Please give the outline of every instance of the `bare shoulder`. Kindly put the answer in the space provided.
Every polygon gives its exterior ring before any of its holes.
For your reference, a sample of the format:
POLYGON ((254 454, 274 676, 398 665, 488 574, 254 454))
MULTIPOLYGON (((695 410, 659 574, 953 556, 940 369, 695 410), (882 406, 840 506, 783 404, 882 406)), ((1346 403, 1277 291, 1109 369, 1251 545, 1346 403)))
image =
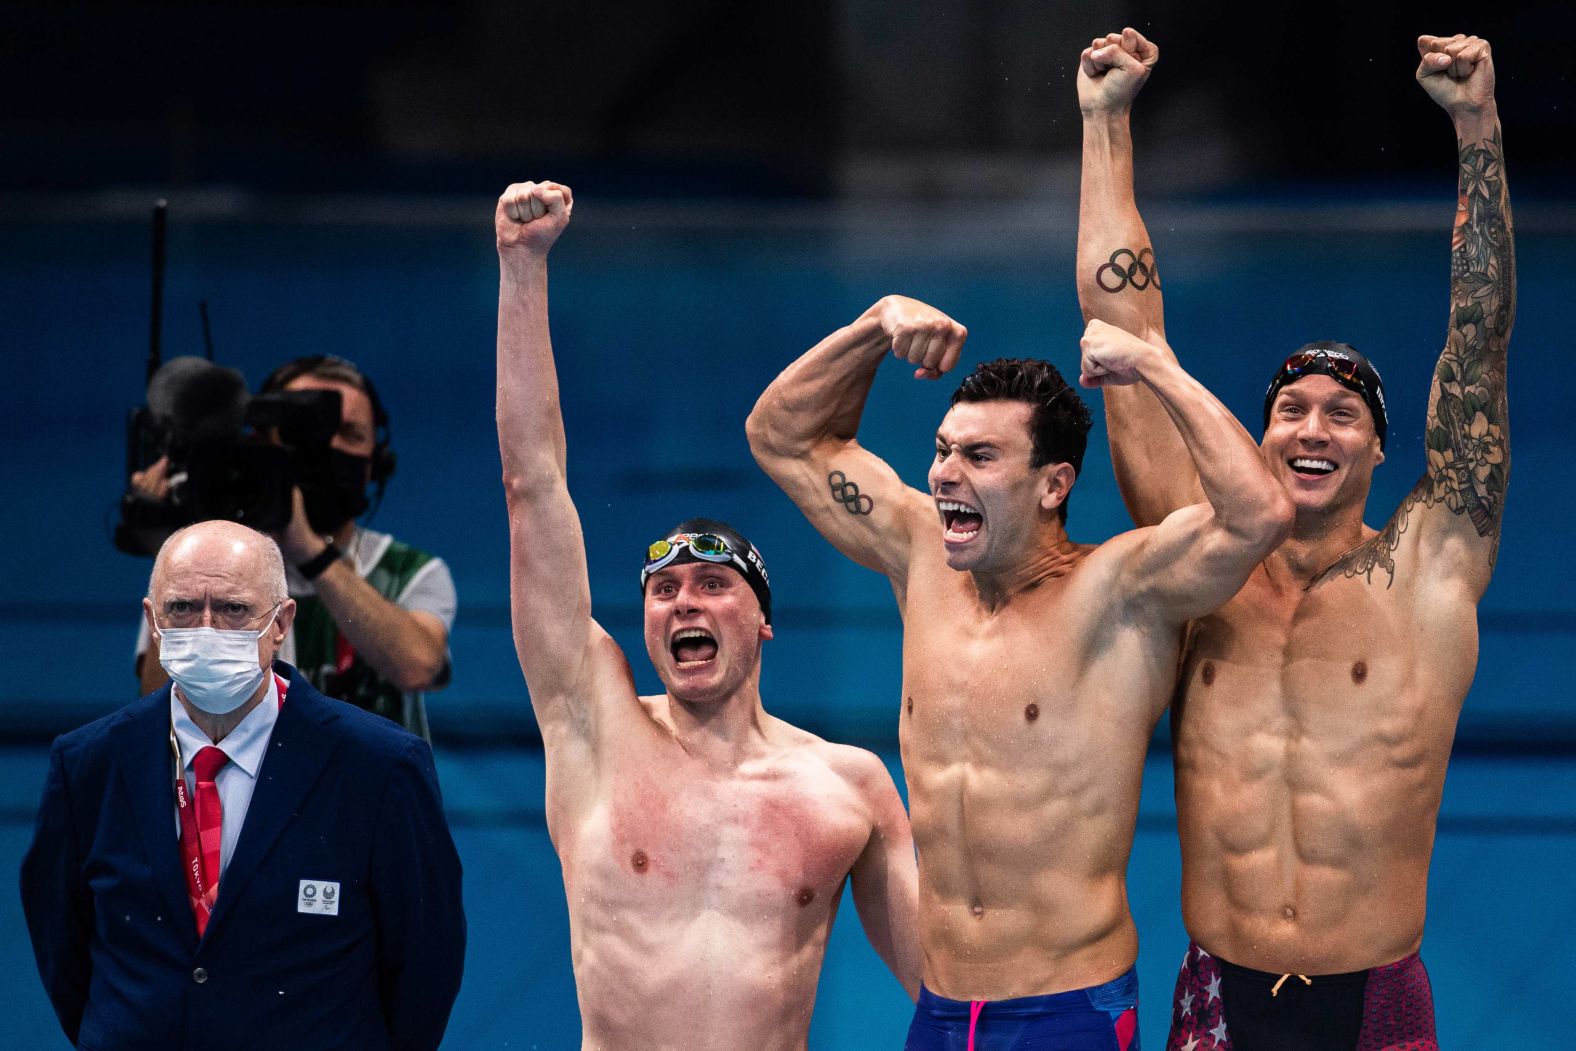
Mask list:
POLYGON ((1317 576, 1309 586, 1309 591, 1336 579, 1361 578, 1364 582, 1388 589, 1394 584, 1396 566, 1395 555, 1409 524, 1410 505, 1415 502, 1410 494, 1382 530, 1364 529, 1365 539, 1340 557, 1317 576))
POLYGON ((1410 593, 1418 577, 1431 578, 1438 575, 1441 559, 1420 557, 1421 518, 1435 487, 1431 479, 1425 475, 1404 498, 1384 526, 1377 531, 1365 526, 1363 541, 1345 553, 1317 576, 1309 586, 1310 591, 1341 579, 1354 579, 1385 592, 1395 591, 1398 580, 1405 586, 1400 590, 1410 593))
POLYGON ((860 806, 873 826, 883 827, 904 813, 903 805, 893 778, 885 764, 875 753, 859 747, 822 741, 817 747, 828 768, 860 806))
POLYGON ((1118 533, 1102 543, 1083 545, 1086 550, 1084 563, 1096 571, 1109 571, 1108 567, 1118 566, 1123 559, 1130 558, 1156 530, 1156 526, 1144 526, 1118 533))
POLYGON ((1154 534, 1157 527, 1139 527, 1116 535, 1100 544, 1083 544, 1071 584, 1082 597, 1092 596, 1113 599, 1118 598, 1123 572, 1139 554, 1148 538, 1154 534))
POLYGON ((884 762, 875 753, 857 746, 821 741, 817 747, 829 768, 861 794, 893 787, 893 779, 884 762))
POLYGON ((831 742, 779 720, 796 768, 817 782, 814 786, 815 791, 833 791, 846 790, 867 803, 875 804, 896 791, 893 779, 884 762, 873 752, 856 746, 831 742))

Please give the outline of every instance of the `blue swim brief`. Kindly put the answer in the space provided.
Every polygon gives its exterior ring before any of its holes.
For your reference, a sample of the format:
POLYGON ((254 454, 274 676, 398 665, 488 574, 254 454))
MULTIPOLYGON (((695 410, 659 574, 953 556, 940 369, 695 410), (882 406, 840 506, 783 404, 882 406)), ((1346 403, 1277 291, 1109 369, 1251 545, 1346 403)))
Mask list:
POLYGON ((1138 978, 1134 968, 1104 985, 1046 995, 991 1001, 959 1001, 939 996, 922 986, 904 1051, 1140 1051, 1137 1023, 1138 978))

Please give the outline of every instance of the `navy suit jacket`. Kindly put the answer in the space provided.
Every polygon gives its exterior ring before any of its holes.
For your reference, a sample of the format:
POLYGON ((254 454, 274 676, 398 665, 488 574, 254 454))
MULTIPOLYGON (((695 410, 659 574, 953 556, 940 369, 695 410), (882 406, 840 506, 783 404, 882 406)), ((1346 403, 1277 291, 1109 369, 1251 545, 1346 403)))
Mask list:
POLYGON ((440 1043, 461 979, 465 939, 460 862, 446 824, 429 746, 389 721, 323 696, 288 664, 274 670, 290 681, 236 848, 223 877, 205 935, 199 941, 187 895, 176 830, 168 687, 55 740, 35 834, 21 869, 22 901, 39 971, 66 1035, 82 1049, 282 1049, 435 1049, 440 1043), (339 882, 338 915, 300 909, 302 881, 339 882))

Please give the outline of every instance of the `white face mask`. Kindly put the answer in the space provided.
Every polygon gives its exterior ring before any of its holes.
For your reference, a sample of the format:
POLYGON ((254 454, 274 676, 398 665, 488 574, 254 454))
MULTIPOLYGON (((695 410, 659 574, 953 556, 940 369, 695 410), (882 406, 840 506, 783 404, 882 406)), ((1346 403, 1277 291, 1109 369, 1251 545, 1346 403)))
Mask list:
POLYGON ((210 627, 181 628, 160 628, 160 663, 188 701, 200 710, 213 715, 224 715, 236 710, 251 698, 267 673, 260 663, 257 643, 273 626, 273 616, 261 630, 221 630, 210 627))

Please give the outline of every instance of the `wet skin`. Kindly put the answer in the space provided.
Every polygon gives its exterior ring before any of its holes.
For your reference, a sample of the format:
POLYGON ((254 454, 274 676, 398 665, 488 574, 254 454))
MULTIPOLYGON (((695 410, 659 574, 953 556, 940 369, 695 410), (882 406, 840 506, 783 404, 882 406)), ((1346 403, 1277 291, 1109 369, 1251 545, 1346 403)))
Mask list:
MULTIPOLYGON (((1474 600, 1463 588, 1414 573, 1327 577, 1309 588, 1295 539, 1263 565, 1231 603, 1195 624, 1174 715, 1176 780, 1183 863, 1183 908, 1190 934, 1214 953, 1247 966, 1311 974, 1344 972, 1390 962, 1416 951, 1421 943, 1434 824, 1457 719, 1475 670, 1478 646, 1474 600)), ((1262 444, 1263 455, 1298 505, 1299 534, 1315 535, 1357 521, 1355 539, 1372 540, 1376 531, 1359 526, 1374 467, 1383 460, 1370 412, 1360 397, 1326 376, 1313 375, 1288 386, 1277 396, 1262 444)), ((1396 558, 1417 557, 1416 531, 1401 537, 1396 558)))
POLYGON ((1136 958, 1137 938, 1127 904, 1125 880, 1147 738, 1165 705, 1180 639, 1111 614, 1116 552, 1068 542, 1046 548, 1038 521, 1048 494, 1066 495, 1066 481, 1029 468, 1028 405, 994 402, 956 405, 941 423, 930 479, 933 508, 916 499, 916 513, 941 518, 920 524, 902 602, 904 625, 904 708, 899 731, 921 877, 921 930, 927 987, 955 999, 1036 995, 1104 983, 1122 974, 1136 958), (970 571, 985 573, 1006 601, 984 602, 970 571))
POLYGON ((508 187, 494 212, 500 263, 497 419, 510 526, 511 606, 516 650, 543 738, 547 769, 546 820, 563 871, 584 1049, 663 1048, 769 1051, 805 1048, 822 956, 845 880, 871 943, 911 995, 918 991, 918 953, 912 936, 915 886, 912 842, 901 800, 882 762, 868 751, 827 743, 766 713, 759 692, 761 645, 773 635, 757 599, 739 572, 712 562, 669 564, 645 582, 645 645, 665 693, 640 698, 622 650, 594 619, 580 521, 568 491, 565 442, 547 315, 547 252, 571 219, 572 192, 563 184, 526 182, 508 187))
POLYGON ((636 698, 626 665, 609 663, 587 688, 600 694, 613 720, 597 744, 599 776, 586 784, 556 747, 549 747, 548 826, 561 861, 571 920, 571 947, 586 1047, 677 1046, 803 1048, 824 950, 845 882, 865 858, 882 822, 901 818, 901 805, 880 760, 861 750, 828 743, 762 712, 754 696, 762 644, 771 632, 749 587, 735 571, 715 564, 685 564, 656 572, 647 585, 645 630, 648 653, 670 691, 662 695, 636 698), (723 761, 693 739, 696 726, 723 719, 749 700, 747 745, 723 761))
POLYGON ((958 1000, 997 1000, 1083 988, 1116 979, 1134 963, 1138 945, 1124 887, 1147 740, 1171 693, 1185 621, 1234 593, 1254 563, 1285 535, 1292 512, 1241 429, 1208 392, 1143 341, 1092 325, 1084 332, 1080 370, 1095 384, 1141 383, 1166 403, 1205 462, 1212 501, 1184 508, 1155 529, 1126 533, 1096 547, 1069 540, 1059 513, 1075 480, 1075 468, 1052 454, 1033 464, 1030 403, 1008 398, 953 404, 937 428, 928 494, 912 489, 857 440, 859 421, 882 357, 888 350, 931 379, 954 364, 966 331, 932 306, 890 295, 793 362, 762 394, 747 424, 753 455, 827 539, 848 557, 889 577, 904 623, 900 737, 920 874, 919 924, 926 987, 958 1000), (846 499, 849 484, 863 495, 857 506, 846 499))

